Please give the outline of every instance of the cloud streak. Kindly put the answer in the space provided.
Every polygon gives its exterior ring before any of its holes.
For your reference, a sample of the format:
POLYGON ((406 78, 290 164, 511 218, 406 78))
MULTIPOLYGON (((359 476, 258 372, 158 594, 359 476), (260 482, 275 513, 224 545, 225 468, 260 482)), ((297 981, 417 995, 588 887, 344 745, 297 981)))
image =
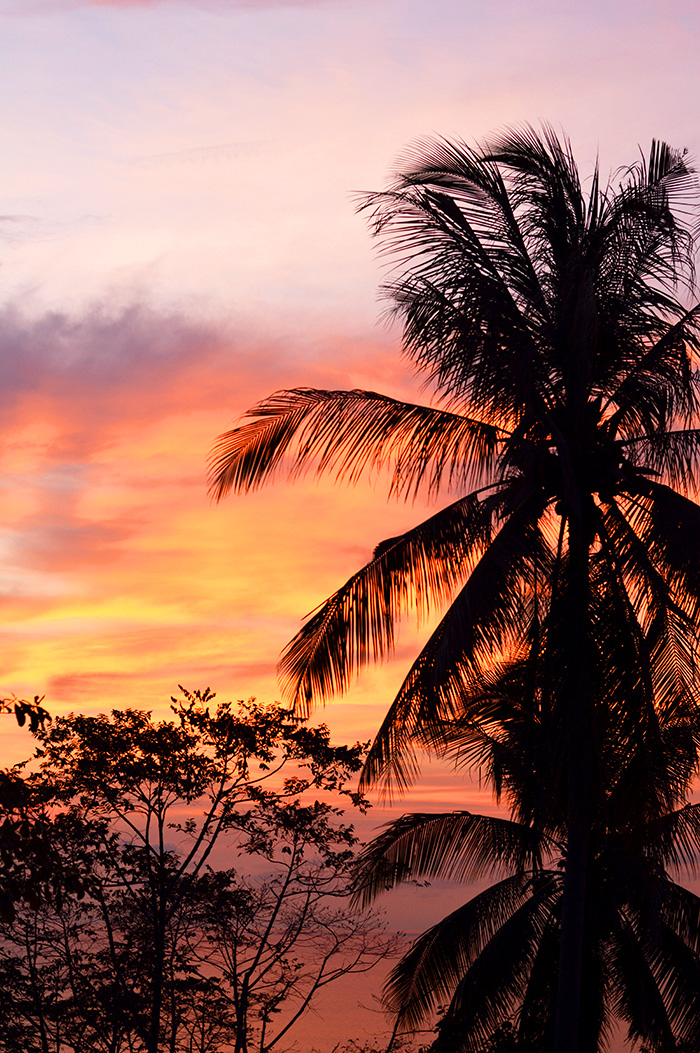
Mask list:
MULTIPOLYGON (((54 11, 67 11, 83 8, 106 8, 132 10, 165 7, 183 0, 21 0, 2 0, 0 7, 0 14, 25 15, 54 11)), ((202 10, 236 12, 234 11, 267 10, 285 8, 310 8, 343 3, 347 0, 184 0, 189 5, 202 10)))
MULTIPOLYGON (((399 365, 387 344, 357 343, 328 334, 324 360, 295 364, 253 334, 217 328, 174 313, 160 313, 139 303, 119 310, 98 304, 78 317, 55 312, 32 318, 13 308, 0 314, 0 441, 5 452, 0 467, 4 515, 0 534, 1 686, 4 693, 46 694, 50 709, 97 708, 129 702, 162 710, 177 683, 214 687, 234 696, 277 697, 273 667, 278 653, 305 614, 369 557, 373 544, 415 520, 420 510, 383 506, 383 495, 366 486, 350 492, 336 489, 330 481, 285 485, 213 506, 206 493, 205 461, 212 442, 246 407, 275 388, 301 382, 331 387, 384 386, 398 390, 399 365)), ((404 653, 376 675, 383 701, 397 687, 407 661, 404 653)), ((357 734, 357 711, 346 701, 333 723, 350 738, 357 734)), ((384 701, 371 707, 365 723, 377 726, 384 701)))
POLYGON ((254 141, 224 143, 215 145, 189 148, 172 152, 152 154, 130 159, 129 163, 142 167, 153 167, 186 164, 218 163, 236 160, 242 157, 248 157, 260 153, 263 143, 254 141))

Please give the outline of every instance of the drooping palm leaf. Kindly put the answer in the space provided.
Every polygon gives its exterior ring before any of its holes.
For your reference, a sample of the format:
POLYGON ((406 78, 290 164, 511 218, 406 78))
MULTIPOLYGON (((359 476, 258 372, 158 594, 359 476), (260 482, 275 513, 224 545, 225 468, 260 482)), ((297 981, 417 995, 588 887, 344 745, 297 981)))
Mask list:
POLYGON ((481 665, 494 657, 494 640, 503 648, 516 643, 523 627, 523 614, 529 605, 524 585, 552 555, 538 528, 542 497, 538 494, 523 502, 503 525, 477 563, 468 580, 409 672, 374 741, 366 761, 362 780, 367 784, 383 779, 387 786, 405 787, 417 772, 416 743, 429 744, 433 731, 439 739, 445 721, 462 714, 462 704, 465 698, 465 682, 480 675, 481 665))
POLYGON ((696 558, 695 547, 700 529, 700 506, 686 497, 659 483, 650 481, 648 487, 651 498, 646 528, 641 535, 650 548, 652 556, 667 569, 672 594, 695 621, 700 613, 700 562, 696 558))
POLYGON ((697 1048, 700 1043, 700 957, 668 926, 662 923, 657 945, 650 956, 657 983, 662 992, 677 1042, 687 1043, 692 1048, 697 1048))
MULTIPOLYGON (((616 387, 607 394, 607 403, 615 405, 615 411, 605 420, 610 434, 620 433, 625 437, 621 442, 622 447, 638 458, 634 451, 653 453, 656 445, 656 460, 662 451, 661 444, 667 433, 671 433, 679 420, 691 421, 698 411, 698 391, 693 372, 693 356, 698 350, 698 327, 700 323, 700 308, 696 305, 677 320, 661 327, 661 335, 646 333, 634 340, 624 362, 618 368, 622 374, 616 387)), ((673 464, 668 453, 681 453, 681 436, 689 429, 680 429, 675 443, 668 442, 667 463, 673 464)))
POLYGON ((381 542, 375 550, 373 559, 350 579, 314 613, 284 651, 279 664, 279 671, 287 696, 299 713, 307 713, 311 704, 345 688, 353 674, 368 663, 382 658, 393 650, 397 620, 413 605, 425 616, 435 605, 443 604, 467 575, 477 557, 489 543, 493 532, 496 507, 492 499, 475 492, 454 503, 403 535, 381 542))
MULTIPOLYGON (((668 565, 665 554, 668 544, 667 537, 661 547, 651 544, 653 533, 653 510, 648 502, 641 503, 638 499, 633 502, 611 502, 601 512, 602 528, 608 540, 609 558, 615 565, 652 649, 658 650, 664 646, 663 637, 672 640, 678 668, 676 674, 676 690, 681 693, 693 692, 695 676, 692 657, 697 633, 691 614, 682 604, 689 598, 683 590, 678 590, 675 581, 668 581, 668 565)), ((658 685, 655 692, 657 703, 663 703, 664 693, 658 685)), ((678 556, 671 553, 671 558, 678 560, 678 556)))
POLYGON ((697 473, 700 456, 700 429, 694 428, 662 430, 655 434, 620 442, 620 446, 632 464, 659 474, 667 480, 670 486, 696 490, 699 481, 697 473))
MULTIPOLYGON (((464 977, 473 969, 475 975, 480 961, 484 983, 480 992, 474 991, 476 1002, 479 993, 487 996, 490 1002, 486 1014, 489 1023, 498 1024, 497 1014, 509 997, 508 972, 513 983, 517 985, 536 944, 536 936, 555 902, 560 886, 560 875, 543 872, 535 877, 522 875, 507 878, 475 896, 421 936, 392 971, 386 985, 387 1003, 397 1009, 401 1031, 418 1027, 443 1000, 452 1001, 458 989, 464 987, 464 977), (498 966, 499 958, 503 966, 501 1000, 493 1005, 495 976, 491 976, 491 969, 498 966), (510 961, 505 948, 518 942, 519 962, 510 961)), ((475 1034, 485 1025, 477 1019, 475 1034)))
MULTIPOLYGON (((462 1053, 476 1053, 484 1044, 493 1030, 506 1019, 522 998, 541 938, 550 926, 561 896, 561 875, 556 872, 544 872, 533 879, 528 899, 511 914, 486 941, 482 936, 470 954, 465 952, 461 979, 454 990, 450 1004, 433 1047, 434 1053, 445 1053, 456 1048, 462 1053)), ((437 938, 428 948, 414 974, 414 985, 420 979, 425 986, 430 983, 446 955, 437 938)), ((455 933, 446 936, 451 943, 458 938, 459 919, 454 919, 455 933)), ((468 922, 462 937, 469 933, 468 922)))
POLYGON ((610 961, 610 984, 617 1017, 628 1024, 628 1037, 632 1040, 643 1039, 655 1053, 665 1053, 676 1048, 673 1028, 666 1005, 650 963, 633 927, 625 918, 614 935, 612 943, 613 951, 610 961))
MULTIPOLYGON (((700 955, 700 897, 689 889, 667 877, 664 884, 664 893, 662 899, 661 915, 666 925, 680 937, 696 954, 700 955)), ((693 831, 693 841, 695 838, 695 831, 693 831)))
POLYGON ((337 478, 353 483, 365 472, 379 472, 388 467, 391 471, 391 492, 408 497, 422 487, 435 494, 442 486, 468 488, 487 473, 506 434, 499 426, 437 409, 406 403, 369 391, 331 391, 301 388, 278 392, 256 405, 244 416, 251 421, 221 435, 214 448, 210 463, 211 493, 218 500, 231 491, 253 490, 269 481, 285 463, 292 478, 308 471, 335 471, 337 478))
MULTIPOLYGON (((664 857, 667 865, 691 874, 697 873, 700 862, 700 804, 686 804, 651 821, 649 833, 651 843, 663 846, 664 857)), ((700 950, 700 928, 694 934, 696 948, 700 950)), ((694 898, 687 902, 700 904, 700 900, 694 898)))
POLYGON ((417 880, 449 880, 464 883, 508 872, 541 869, 544 856, 552 847, 548 840, 531 827, 499 817, 479 815, 464 811, 441 814, 410 813, 391 823, 387 829, 373 840, 360 857, 356 884, 358 901, 365 907, 378 895, 403 882, 417 880))

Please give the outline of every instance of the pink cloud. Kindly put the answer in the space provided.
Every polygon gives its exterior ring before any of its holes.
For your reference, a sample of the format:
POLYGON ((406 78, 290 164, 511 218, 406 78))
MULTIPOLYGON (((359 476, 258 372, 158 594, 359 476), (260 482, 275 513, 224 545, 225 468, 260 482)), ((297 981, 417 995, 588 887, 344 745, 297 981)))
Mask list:
MULTIPOLYGON (((387 343, 357 342, 330 334, 315 355, 266 342, 251 333, 218 330, 174 313, 164 315, 138 305, 117 311, 98 305, 77 318, 59 312, 31 319, 10 308, 0 315, 0 423, 3 529, 0 533, 1 691, 22 694, 46 693, 49 707, 91 709, 128 703, 163 710, 178 682, 218 689, 228 697, 279 697, 273 669, 280 649, 296 630, 302 617, 369 556, 373 544, 415 520, 421 512, 386 503, 381 489, 337 490, 330 481, 285 485, 213 506, 206 493, 205 465, 210 445, 247 407, 276 388, 304 384, 331 387, 377 386, 398 392, 407 390, 397 352, 387 343)), ((344 738, 357 736, 358 702, 368 688, 375 699, 361 718, 364 736, 373 732, 410 659, 412 634, 408 633, 396 662, 373 672, 353 696, 327 713, 344 738)))
MULTIPOLYGON (((96 7, 130 9, 164 6, 174 0, 23 0, 10 7, 9 13, 15 15, 37 13, 43 11, 70 10, 82 7, 96 7)), ((207 10, 239 10, 269 9, 285 7, 316 7, 331 3, 342 3, 344 0, 187 0, 192 6, 207 10)))

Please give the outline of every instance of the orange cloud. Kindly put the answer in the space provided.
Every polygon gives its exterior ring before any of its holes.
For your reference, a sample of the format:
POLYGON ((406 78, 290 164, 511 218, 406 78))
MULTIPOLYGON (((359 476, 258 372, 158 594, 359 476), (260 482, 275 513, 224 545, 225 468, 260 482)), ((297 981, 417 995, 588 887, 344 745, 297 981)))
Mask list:
MULTIPOLYGON (((336 487, 331 480, 278 483, 264 490, 213 506, 206 493, 205 464, 212 441, 247 407, 276 388, 301 383, 329 387, 371 386, 409 397, 413 393, 397 354, 388 342, 362 343, 329 335, 311 362, 244 333, 216 331, 177 315, 161 315, 138 306, 116 313, 96 308, 79 319, 53 314, 31 321, 10 310, 0 317, 4 398, 0 411, 0 435, 5 453, 0 465, 4 512, 0 546, 0 691, 22 695, 45 694, 49 710, 97 711, 128 704, 165 712, 177 684, 216 689, 223 698, 279 697, 274 671, 278 655, 305 615, 369 558, 374 544, 419 520, 422 509, 387 503, 381 486, 336 487)), ((424 636, 408 623, 395 658, 363 676, 344 699, 333 700, 318 719, 327 719, 339 740, 372 737, 424 636)), ((419 806, 439 807, 447 788, 428 777, 419 806)))

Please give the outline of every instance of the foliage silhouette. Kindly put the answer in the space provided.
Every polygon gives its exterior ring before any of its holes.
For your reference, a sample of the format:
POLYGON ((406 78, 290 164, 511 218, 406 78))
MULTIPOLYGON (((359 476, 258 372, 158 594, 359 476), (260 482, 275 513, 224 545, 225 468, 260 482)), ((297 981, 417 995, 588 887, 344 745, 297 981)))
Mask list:
POLYGON ((58 717, 50 728, 37 731, 39 769, 23 781, 50 821, 52 851, 80 880, 79 890, 60 885, 37 901, 20 903, 13 918, 0 924, 0 980, 5 995, 0 1017, 0 1049, 69 1053, 215 1053, 225 1048, 243 1053, 286 1049, 294 1026, 321 988, 352 972, 368 970, 393 949, 376 916, 350 916, 346 900, 354 865, 356 837, 337 804, 347 801, 363 809, 366 802, 349 785, 361 765, 362 747, 332 746, 326 727, 309 728, 280 707, 246 703, 213 706, 213 695, 194 692, 174 706, 175 720, 154 722, 148 713, 131 709, 97 717, 58 717))
MULTIPOLYGON (((17 901, 24 898, 35 904, 42 895, 57 887, 57 883, 71 881, 70 873, 65 873, 59 877, 61 863, 51 852, 51 841, 48 830, 36 813, 32 798, 17 771, 0 771, 0 897, 0 918, 12 919, 17 901), (16 864, 19 856, 22 860, 21 868, 16 864)), ((30 701, 13 697, 0 699, 0 714, 12 714, 20 728, 29 721, 29 730, 35 732, 50 720, 49 712, 42 707, 43 697, 36 696, 30 701)))
POLYGON ((286 649, 279 665, 286 689, 300 712, 346 685, 352 675, 393 648, 396 622, 411 603, 423 610, 449 599, 452 604, 407 676, 374 741, 365 768, 365 781, 404 789, 417 774, 419 750, 441 746, 450 721, 481 716, 467 711, 493 658, 539 647, 539 626, 552 605, 560 611, 553 635, 564 673, 550 686, 560 733, 549 741, 552 765, 566 782, 566 855, 555 1053, 578 1053, 587 871, 593 860, 592 827, 603 786, 593 713, 601 687, 598 662, 610 647, 596 609, 598 588, 608 590, 625 636, 625 663, 633 657, 639 688, 630 702, 617 692, 609 712, 629 723, 653 709, 656 691, 693 695, 700 568, 695 554, 700 508, 677 491, 695 485, 699 449, 697 360, 699 307, 694 302, 693 254, 699 188, 687 158, 661 142, 605 186, 597 165, 585 191, 568 141, 545 125, 539 133, 524 125, 475 148, 442 140, 424 140, 406 156, 393 187, 363 200, 395 274, 385 290, 403 327, 405 354, 435 394, 436 406, 415 406, 368 391, 284 390, 252 407, 242 425, 220 437, 211 460, 213 496, 262 486, 278 472, 332 471, 351 484, 364 472, 388 473, 390 492, 408 499, 420 490, 459 496, 418 527, 378 545, 371 560, 317 610, 286 649))
POLYGON ((28 718, 31 731, 35 731, 46 723, 50 718, 48 711, 44 709, 41 703, 44 701, 44 696, 35 695, 31 702, 27 700, 15 697, 0 699, 0 714, 7 713, 13 713, 17 722, 20 727, 24 726, 28 718))
MULTIPOLYGON (((358 893, 365 904, 404 881, 498 879, 423 935, 394 970, 388 985, 389 1002, 397 1014, 399 1028, 411 1030, 428 1022, 442 1004, 447 1006, 433 1053, 481 1053, 492 1034, 502 1030, 505 1046, 542 1053, 552 1048, 566 845, 566 807, 560 798, 567 785, 555 777, 547 758, 551 727, 547 695, 530 658, 494 670, 483 688, 482 704, 491 701, 489 722, 452 726, 457 756, 469 750, 483 777, 498 785, 511 810, 511 819, 462 813, 408 815, 391 825, 364 853, 358 893)), ((700 842, 700 806, 685 803, 698 760, 700 711, 670 697, 653 709, 653 719, 631 739, 621 742, 604 700, 598 702, 599 755, 603 763, 605 796, 593 819, 591 861, 584 918, 581 1050, 593 1053, 604 1047, 616 1021, 626 1025, 630 1041, 644 1040, 649 1051, 668 1053, 700 1042, 700 899, 673 879, 673 870, 695 868, 700 842)))

